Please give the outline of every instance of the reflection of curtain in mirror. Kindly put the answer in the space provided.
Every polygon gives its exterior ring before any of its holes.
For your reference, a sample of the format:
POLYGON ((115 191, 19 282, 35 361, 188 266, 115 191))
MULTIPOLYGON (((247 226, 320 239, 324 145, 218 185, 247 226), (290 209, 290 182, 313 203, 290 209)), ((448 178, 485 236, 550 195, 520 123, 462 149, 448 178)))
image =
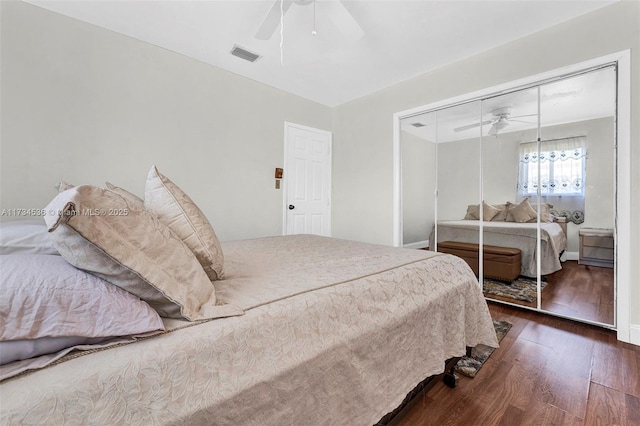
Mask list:
POLYGON ((552 213, 557 216, 563 216, 577 224, 584 222, 584 202, 586 171, 586 137, 579 136, 552 140, 541 141, 539 153, 537 142, 526 143, 520 144, 519 174, 517 186, 517 201, 519 202, 528 197, 532 200, 536 200, 538 185, 538 164, 540 176, 539 175, 541 201, 552 205, 552 213))

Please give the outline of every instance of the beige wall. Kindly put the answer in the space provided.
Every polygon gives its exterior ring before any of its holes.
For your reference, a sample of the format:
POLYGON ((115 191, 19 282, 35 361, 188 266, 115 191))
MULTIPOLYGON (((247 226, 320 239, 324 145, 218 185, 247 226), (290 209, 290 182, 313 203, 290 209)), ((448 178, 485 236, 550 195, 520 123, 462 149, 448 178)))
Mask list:
POLYGON ((329 108, 177 54, 22 2, 1 1, 1 109, 1 184, 0 207, 5 208, 42 208, 54 197, 53 185, 62 178, 74 184, 86 183, 103 186, 106 180, 142 196, 147 171, 153 163, 188 193, 211 220, 220 238, 226 240, 282 234, 282 191, 274 188, 274 167, 282 167, 284 156, 284 120, 331 131, 331 112, 329 108))
POLYGON ((436 186, 436 144, 406 132, 401 132, 402 178, 403 232, 403 245, 428 241, 431 230, 434 224, 434 218, 435 200, 434 193, 436 186))

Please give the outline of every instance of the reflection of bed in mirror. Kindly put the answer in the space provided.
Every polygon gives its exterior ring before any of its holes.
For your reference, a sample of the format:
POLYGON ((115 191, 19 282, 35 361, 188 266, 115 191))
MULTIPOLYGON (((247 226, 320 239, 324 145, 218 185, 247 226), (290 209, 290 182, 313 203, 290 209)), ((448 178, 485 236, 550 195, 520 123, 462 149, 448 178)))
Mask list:
MULTIPOLYGON (((517 248, 521 250, 521 275, 535 278, 537 274, 537 259, 536 255, 537 223, 523 223, 500 221, 501 222, 483 221, 483 244, 502 247, 517 248)), ((566 247, 567 239, 562 227, 558 222, 540 223, 541 251, 541 275, 547 275, 562 269, 560 257, 566 247)), ((437 230, 438 242, 447 241, 463 242, 477 244, 479 240, 479 220, 452 220, 450 221, 439 221, 437 230)), ((430 247, 435 247, 435 233, 433 230, 430 237, 430 247)))

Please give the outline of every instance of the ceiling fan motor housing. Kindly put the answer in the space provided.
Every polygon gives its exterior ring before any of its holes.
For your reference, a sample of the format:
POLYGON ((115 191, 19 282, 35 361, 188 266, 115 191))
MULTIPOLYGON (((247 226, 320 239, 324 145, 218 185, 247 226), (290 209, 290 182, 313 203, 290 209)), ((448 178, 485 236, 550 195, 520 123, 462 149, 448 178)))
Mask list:
POLYGON ((507 117, 511 115, 512 111, 512 107, 499 107, 501 108, 496 108, 491 111, 491 114, 497 117, 507 117))

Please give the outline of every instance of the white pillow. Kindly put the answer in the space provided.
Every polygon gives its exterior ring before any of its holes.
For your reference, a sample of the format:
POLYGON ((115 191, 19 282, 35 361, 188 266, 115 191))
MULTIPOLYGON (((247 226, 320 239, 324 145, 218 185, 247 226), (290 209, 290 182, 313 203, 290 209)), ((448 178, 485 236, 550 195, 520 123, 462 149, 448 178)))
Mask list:
POLYGON ((17 253, 44 254, 48 254, 55 255, 59 254, 53 243, 47 230, 46 224, 43 218, 38 219, 30 219, 5 222, 0 222, 0 255, 5 255, 17 253))
POLYGON ((0 340, 2 344, 2 363, 64 349, 59 344, 91 343, 118 336, 141 335, 164 328, 161 318, 148 304, 128 292, 97 277, 73 267, 60 256, 36 254, 14 254, 0 257, 0 269, 2 273, 2 290, 0 294, 0 340))
POLYGON ((194 202, 176 185, 170 180, 159 172, 156 166, 152 166, 149 172, 145 186, 145 194, 144 198, 145 208, 152 213, 163 223, 179 236, 194 254, 211 280, 214 281, 224 277, 224 260, 221 246, 213 228, 204 214, 194 202))
POLYGON ((36 339, 32 339, 8 341, 0 341, 0 365, 8 364, 12 362, 36 357, 47 354, 53 354, 68 348, 77 347, 81 345, 95 345, 113 339, 112 337, 102 337, 94 338, 75 336, 67 337, 44 337, 36 339))
POLYGON ((137 209, 127 200, 113 191, 88 185, 80 185, 59 194, 46 207, 47 211, 60 212, 55 216, 45 216, 54 244, 62 256, 70 263, 78 268, 88 271, 136 295, 151 305, 162 316, 174 318, 184 318, 191 321, 243 314, 241 309, 228 305, 217 305, 214 287, 191 251, 174 233, 145 209, 137 209))

